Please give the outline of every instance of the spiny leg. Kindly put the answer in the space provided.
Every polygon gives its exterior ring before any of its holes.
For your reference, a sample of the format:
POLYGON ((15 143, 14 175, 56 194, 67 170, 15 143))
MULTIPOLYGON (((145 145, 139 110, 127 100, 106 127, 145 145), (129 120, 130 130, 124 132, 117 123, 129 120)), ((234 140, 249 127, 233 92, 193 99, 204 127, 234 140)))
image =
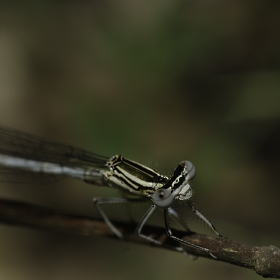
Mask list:
POLYGON ((173 207, 169 207, 168 209, 169 219, 171 216, 171 220, 173 220, 173 219, 178 223, 179 223, 180 226, 183 227, 186 232, 190 232, 190 230, 185 222, 180 216, 179 212, 173 207))
POLYGON ((222 235, 218 232, 213 224, 203 215, 195 208, 193 203, 189 204, 190 203, 186 204, 189 206, 194 213, 196 215, 207 224, 210 228, 217 236, 222 237, 222 235))
POLYGON ((109 219, 102 209, 101 210, 101 205, 104 204, 123 203, 129 203, 130 201, 126 198, 93 198, 93 202, 96 208, 108 226, 120 239, 123 239, 123 235, 113 224, 109 219))
POLYGON ((157 244, 161 244, 162 243, 152 238, 141 233, 143 227, 152 214, 156 208, 156 205, 153 204, 145 214, 140 221, 137 226, 135 230, 135 233, 139 236, 144 238, 157 244))
POLYGON ((120 191, 119 193, 120 193, 121 198, 127 199, 126 200, 131 203, 126 203, 125 206, 127 217, 128 217, 131 224, 137 224, 137 222, 133 216, 132 212, 132 208, 131 207, 132 203, 139 202, 144 202, 145 200, 141 198, 131 198, 131 195, 130 197, 125 193, 120 191))
POLYGON ((201 250, 207 252, 211 257, 216 258, 210 251, 208 248, 205 248, 187 241, 181 239, 173 235, 171 228, 168 221, 168 209, 164 209, 164 215, 166 231, 168 236, 173 239, 181 243, 189 246, 193 248, 201 250))
MULTIPOLYGON (((147 221, 153 213, 156 208, 156 205, 153 204, 145 214, 139 223, 135 231, 136 234, 141 237, 144 238, 149 241, 154 243, 158 245, 162 245, 163 244, 159 241, 141 233, 143 228, 143 227, 147 221)), ((172 249, 174 249, 181 252, 184 250, 180 247, 172 247, 172 249)))

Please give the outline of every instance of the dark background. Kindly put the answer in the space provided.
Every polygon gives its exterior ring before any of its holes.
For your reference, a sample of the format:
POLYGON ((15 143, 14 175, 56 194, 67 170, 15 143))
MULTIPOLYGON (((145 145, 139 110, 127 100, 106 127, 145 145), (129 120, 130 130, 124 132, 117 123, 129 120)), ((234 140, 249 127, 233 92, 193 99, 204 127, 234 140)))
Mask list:
MULTIPOLYGON (((14 1, 0 4, 0 123, 38 135, 44 138, 81 147, 104 155, 122 154, 158 170, 169 176, 181 160, 188 159, 196 166, 197 176, 193 183, 196 205, 217 227, 224 236, 242 243, 263 246, 271 245, 280 246, 279 190, 280 152, 280 32, 280 1, 152 1, 118 1, 14 1)), ((261 279, 252 271, 223 263, 202 259, 193 262, 181 254, 129 244, 129 253, 123 250, 121 242, 94 237, 78 236, 0 225, 0 279, 202 279, 261 279)), ((119 195, 116 191, 96 187, 72 180, 65 180, 60 183, 40 186, 10 185, 1 184, 1 197, 28 202, 61 210, 67 213, 97 216, 93 209, 92 197, 119 195)))

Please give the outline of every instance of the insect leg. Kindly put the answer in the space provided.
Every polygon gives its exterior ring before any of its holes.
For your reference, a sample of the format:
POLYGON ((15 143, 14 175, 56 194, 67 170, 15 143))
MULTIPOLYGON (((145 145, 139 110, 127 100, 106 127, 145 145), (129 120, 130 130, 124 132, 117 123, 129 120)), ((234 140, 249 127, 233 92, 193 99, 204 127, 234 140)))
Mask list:
MULTIPOLYGON (((137 235, 145 239, 158 245, 162 245, 162 243, 161 242, 157 240, 152 238, 152 237, 145 235, 141 233, 143 228, 143 227, 147 221, 153 213, 156 208, 156 205, 153 204, 145 214, 139 223, 135 231, 137 235)), ((172 250, 173 249, 177 251, 181 251, 180 252, 184 251, 183 248, 179 247, 172 246, 172 250)))
POLYGON ((187 241, 181 239, 173 235, 171 228, 168 221, 168 209, 164 209, 164 215, 166 231, 168 236, 173 239, 181 243, 189 246, 193 248, 201 250, 207 252, 211 257, 216 258, 210 251, 208 248, 205 248, 187 241))
POLYGON ((135 233, 139 236, 144 238, 152 242, 160 245, 162 243, 152 238, 141 233, 142 231, 142 229, 145 224, 156 208, 156 205, 153 204, 145 214, 142 218, 140 222, 138 224, 135 230, 135 233))
POLYGON ((123 235, 113 224, 109 219, 102 209, 101 205, 107 204, 118 203, 129 203, 129 200, 126 198, 93 198, 93 202, 96 208, 108 226, 120 239, 123 239, 123 235))
POLYGON ((191 209, 194 213, 196 215, 207 224, 210 228, 217 236, 222 237, 222 235, 218 232, 213 224, 203 215, 195 208, 193 203, 189 204, 187 204, 191 209))

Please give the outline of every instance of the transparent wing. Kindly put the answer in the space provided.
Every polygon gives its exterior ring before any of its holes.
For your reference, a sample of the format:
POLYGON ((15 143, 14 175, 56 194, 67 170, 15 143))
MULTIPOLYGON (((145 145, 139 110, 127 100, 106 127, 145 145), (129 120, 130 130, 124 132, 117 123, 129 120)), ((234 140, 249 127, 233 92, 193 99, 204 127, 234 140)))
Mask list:
MULTIPOLYGON (((73 168, 83 168, 85 169, 90 168, 98 170, 106 169, 106 164, 109 158, 77 148, 70 146, 46 141, 40 138, 24 132, 4 127, 0 127, 0 155, 8 155, 16 158, 20 158, 42 162, 54 163, 73 168)), ((11 168, 4 165, 0 166, 0 181, 27 183, 47 183, 59 180, 65 178, 67 175, 37 173, 33 172, 20 170, 19 168, 11 168)))
POLYGON ((23 171, 18 169, 14 169, 10 168, 0 167, 0 182, 16 184, 41 185, 49 184, 58 182, 66 178, 68 176, 64 175, 56 175, 50 174, 38 173, 27 171, 23 171))

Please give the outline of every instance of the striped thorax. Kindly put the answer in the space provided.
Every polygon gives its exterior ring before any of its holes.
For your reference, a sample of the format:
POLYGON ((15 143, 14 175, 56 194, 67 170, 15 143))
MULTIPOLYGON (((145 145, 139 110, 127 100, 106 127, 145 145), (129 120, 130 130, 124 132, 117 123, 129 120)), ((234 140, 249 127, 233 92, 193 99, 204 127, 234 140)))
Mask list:
POLYGON ((152 199, 155 204, 160 207, 165 208, 170 206, 174 199, 183 200, 187 201, 192 195, 192 190, 188 182, 195 177, 195 169, 191 162, 187 161, 183 161, 179 164, 171 178, 161 175, 154 170, 136 162, 125 158, 120 155, 115 155, 107 163, 109 170, 104 172, 103 175, 108 184, 113 187, 116 187, 126 192, 140 196, 144 196, 152 199))
POLYGON ((140 196, 144 196, 149 197, 159 188, 163 187, 168 181, 168 177, 161 175, 152 169, 145 166, 134 161, 127 159, 120 155, 115 155, 108 161, 107 165, 109 170, 104 172, 103 176, 109 185, 113 187, 116 187, 126 192, 140 196))

